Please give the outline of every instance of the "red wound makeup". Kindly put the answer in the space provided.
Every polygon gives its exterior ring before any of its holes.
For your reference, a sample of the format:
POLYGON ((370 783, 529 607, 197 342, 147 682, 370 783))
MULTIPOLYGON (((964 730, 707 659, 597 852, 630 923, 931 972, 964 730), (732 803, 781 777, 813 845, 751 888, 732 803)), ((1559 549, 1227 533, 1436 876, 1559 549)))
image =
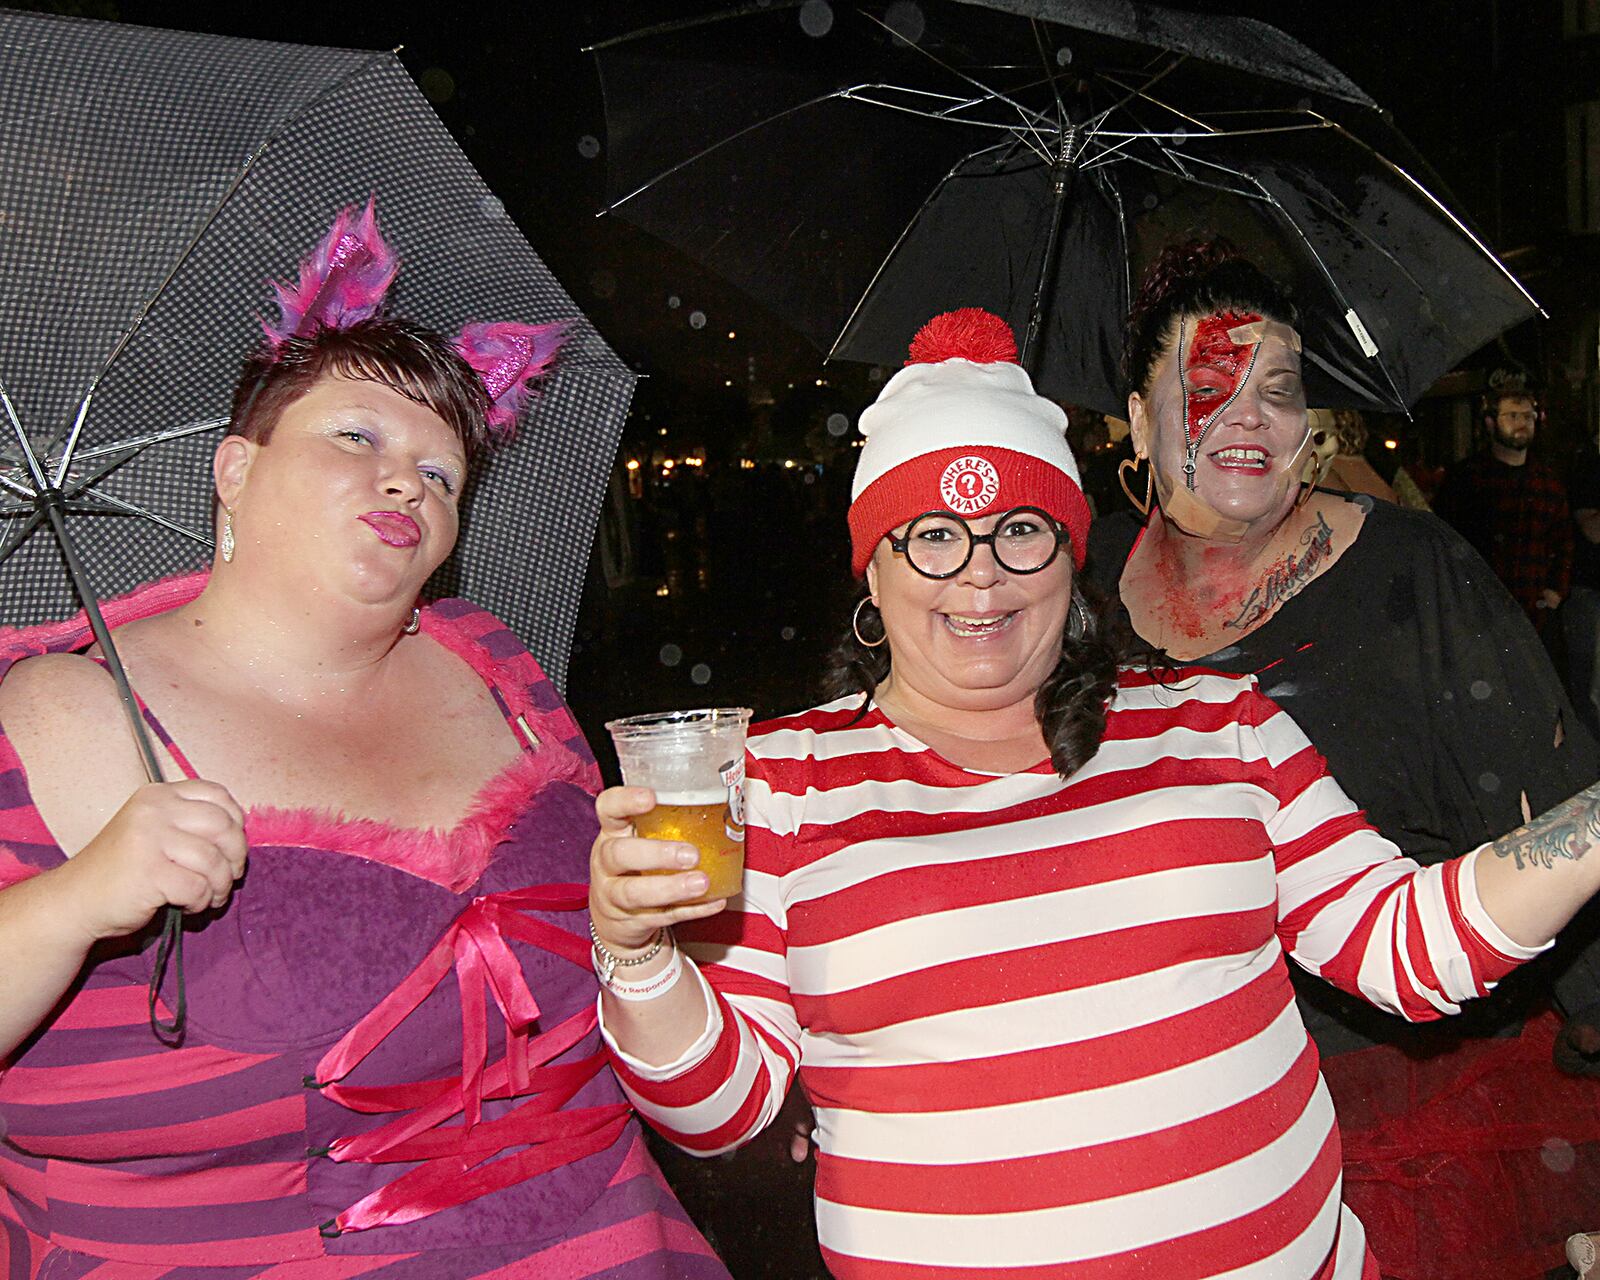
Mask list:
POLYGON ((1239 394, 1248 378, 1259 349, 1259 342, 1237 343, 1229 331, 1262 324, 1264 318, 1254 313, 1225 312, 1201 318, 1195 325, 1192 341, 1184 347, 1184 322, 1180 318, 1179 349, 1183 354, 1179 372, 1182 393, 1186 437, 1185 480, 1187 488, 1194 490, 1198 452, 1207 433, 1222 410, 1239 394))

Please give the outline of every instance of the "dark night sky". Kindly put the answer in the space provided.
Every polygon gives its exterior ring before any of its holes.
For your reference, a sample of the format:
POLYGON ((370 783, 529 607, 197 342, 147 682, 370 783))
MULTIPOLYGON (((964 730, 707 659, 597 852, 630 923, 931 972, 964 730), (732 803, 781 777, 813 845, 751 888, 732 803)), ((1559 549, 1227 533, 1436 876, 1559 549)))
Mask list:
MULTIPOLYGON (((718 5, 634 0, 420 8, 389 3, 205 5, 139 0, 100 0, 125 21, 285 41, 375 47, 403 45, 402 60, 435 100, 443 120, 577 300, 625 357, 665 383, 692 366, 707 385, 740 378, 752 355, 768 380, 809 377, 821 371, 818 353, 734 292, 614 219, 593 218, 604 196, 604 122, 598 82, 583 44, 668 17, 718 5), (684 320, 697 307, 710 317, 706 329, 692 334, 684 320), (679 310, 665 306, 672 293, 684 300, 679 310)), ((1389 109, 1492 239, 1502 229, 1514 242, 1521 224, 1497 217, 1490 132, 1514 126, 1501 105, 1476 88, 1491 65, 1491 0, 1409 0, 1405 2, 1240 3, 1184 6, 1200 10, 1231 11, 1273 22, 1338 65, 1389 109)), ((1531 0, 1514 8, 1524 20, 1559 23, 1556 0, 1531 0)))

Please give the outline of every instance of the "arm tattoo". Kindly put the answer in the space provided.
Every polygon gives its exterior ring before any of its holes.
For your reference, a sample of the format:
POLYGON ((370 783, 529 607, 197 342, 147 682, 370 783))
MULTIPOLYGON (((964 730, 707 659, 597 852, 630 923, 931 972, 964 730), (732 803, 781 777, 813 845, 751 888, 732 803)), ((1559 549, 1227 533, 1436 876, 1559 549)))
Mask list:
POLYGON ((1332 552, 1332 530, 1319 511, 1315 526, 1305 531, 1300 538, 1300 552, 1288 554, 1273 565, 1248 597, 1237 615, 1223 624, 1225 628, 1249 629, 1255 626, 1278 606, 1299 592, 1314 576, 1332 552))
POLYGON ((1489 847, 1497 857, 1514 859, 1517 868, 1538 867, 1553 869, 1558 859, 1577 861, 1600 846, 1600 783, 1596 783, 1575 796, 1534 819, 1528 824, 1493 842, 1489 847))

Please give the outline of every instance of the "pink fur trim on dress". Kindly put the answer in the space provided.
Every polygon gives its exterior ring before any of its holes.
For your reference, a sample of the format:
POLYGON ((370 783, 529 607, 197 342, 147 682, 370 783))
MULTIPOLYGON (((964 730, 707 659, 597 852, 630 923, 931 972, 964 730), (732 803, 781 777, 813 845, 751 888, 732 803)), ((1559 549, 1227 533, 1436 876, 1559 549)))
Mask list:
MULTIPOLYGON (((537 749, 526 751, 477 791, 464 817, 452 828, 431 830, 402 829, 376 819, 347 819, 331 809, 253 807, 247 812, 246 831, 251 844, 307 847, 356 856, 414 874, 458 893, 479 879, 527 803, 545 786, 565 780, 593 793, 599 786, 598 769, 564 745, 577 730, 569 715, 541 711, 532 703, 525 668, 537 673, 537 665, 524 650, 501 662, 458 620, 443 619, 430 607, 423 608, 422 631, 469 666, 485 684, 499 691, 514 719, 521 718, 538 742, 537 749)), ((207 583, 208 569, 151 583, 101 605, 110 629, 192 602, 207 583)), ((92 636, 82 611, 68 620, 23 628, 0 628, 0 676, 11 662, 42 653, 81 648, 92 636)))

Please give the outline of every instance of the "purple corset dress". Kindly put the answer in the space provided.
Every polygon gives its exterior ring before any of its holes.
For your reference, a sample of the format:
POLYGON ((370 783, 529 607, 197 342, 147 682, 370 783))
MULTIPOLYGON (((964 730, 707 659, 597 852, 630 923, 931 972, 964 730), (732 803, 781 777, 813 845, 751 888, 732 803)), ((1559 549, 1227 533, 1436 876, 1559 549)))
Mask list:
MULTIPOLYGON (((467 817, 450 833, 420 833, 300 811, 253 809, 248 816, 250 867, 225 912, 185 931, 188 1033, 177 1049, 154 1039, 145 1004, 152 948, 131 944, 95 957, 73 995, 8 1064, 0 1083, 0 1275, 58 1280, 244 1280, 443 1279, 727 1276, 662 1182, 601 1054, 583 905, 596 776, 592 759, 560 697, 516 638, 490 615, 460 600, 426 609, 423 631, 477 670, 528 751, 478 794, 467 817)), ((59 864, 63 856, 35 811, 20 760, 0 733, 0 887, 59 864)), ((82 621, 0 635, 0 674, 26 655, 84 647, 82 621)), ((112 626, 191 600, 205 580, 199 575, 148 587, 106 607, 112 626)), ((180 765, 183 752, 146 713, 180 765)))

